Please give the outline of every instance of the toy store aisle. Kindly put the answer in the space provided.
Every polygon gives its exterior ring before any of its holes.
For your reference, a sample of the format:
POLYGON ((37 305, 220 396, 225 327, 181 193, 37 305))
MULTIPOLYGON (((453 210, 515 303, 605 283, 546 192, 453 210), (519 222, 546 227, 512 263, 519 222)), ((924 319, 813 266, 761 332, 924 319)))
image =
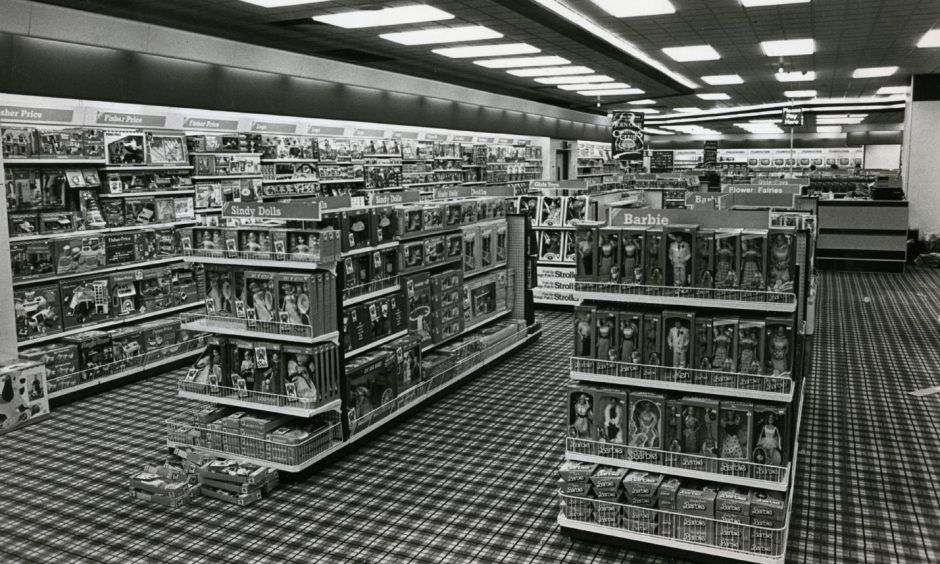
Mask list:
MULTIPOLYGON (((379 562, 666 562, 655 557, 568 539, 557 528, 556 470, 563 456, 564 389, 571 334, 570 313, 543 313, 543 339, 349 451, 302 483, 288 485, 254 506, 243 509, 207 499, 174 511, 128 500, 123 494, 128 474, 164 453, 164 418, 188 404, 175 397, 175 374, 150 379, 58 409, 50 420, 0 437, 0 556, 3 562, 214 562, 218 561, 379 562)), ((936 413, 940 395, 917 399, 906 392, 940 383, 931 369, 940 365, 936 326, 940 311, 940 271, 917 270, 907 275, 824 274, 821 283, 816 374, 809 388, 788 561, 795 562, 924 562, 940 553, 940 538, 927 524, 940 521, 940 501, 929 471, 940 467, 937 429, 930 414, 936 413)))
POLYGON ((801 435, 797 493, 789 544, 790 560, 797 562, 940 562, 940 533, 935 525, 940 521, 940 426, 935 415, 940 411, 940 394, 914 398, 909 392, 940 385, 940 269, 909 268, 907 274, 824 273, 820 281, 818 323, 813 379, 807 388, 801 435))

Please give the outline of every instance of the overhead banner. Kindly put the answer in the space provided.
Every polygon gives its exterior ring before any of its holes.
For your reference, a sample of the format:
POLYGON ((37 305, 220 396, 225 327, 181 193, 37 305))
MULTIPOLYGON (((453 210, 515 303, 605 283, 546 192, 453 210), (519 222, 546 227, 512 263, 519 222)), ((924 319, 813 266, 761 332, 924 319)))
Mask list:
POLYGON ((267 203, 257 202, 244 203, 236 202, 226 202, 222 209, 222 217, 227 219, 231 218, 240 219, 266 219, 312 221, 321 221, 321 210, 317 200, 302 203, 294 202, 271 202, 267 203))
POLYGON ((647 141, 643 131, 645 119, 644 113, 614 111, 612 115, 612 148, 614 160, 631 161, 642 161, 644 152, 647 148, 647 141))

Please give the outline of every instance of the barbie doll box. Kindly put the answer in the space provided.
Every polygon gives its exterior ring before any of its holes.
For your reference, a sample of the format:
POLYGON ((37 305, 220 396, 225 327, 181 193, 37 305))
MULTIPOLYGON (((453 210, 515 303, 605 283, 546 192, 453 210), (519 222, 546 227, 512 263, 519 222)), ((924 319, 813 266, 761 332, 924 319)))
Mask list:
POLYGON ((628 473, 622 480, 625 495, 628 503, 632 505, 651 507, 655 504, 655 498, 657 490, 664 479, 663 475, 659 474, 654 474, 642 471, 634 470, 628 473))
POLYGON ((590 477, 590 479, 595 488, 619 490, 623 479, 627 475, 627 470, 623 468, 603 466, 599 466, 590 477))
POLYGON ((593 474, 598 466, 597 464, 575 461, 565 461, 559 469, 559 474, 564 481, 569 482, 583 482, 588 480, 593 474))
POLYGON ((628 443, 628 456, 631 460, 654 464, 662 464, 663 432, 664 428, 663 417, 665 406, 665 398, 659 394, 643 392, 630 393, 629 402, 629 426, 628 443))
POLYGON ((590 482, 567 482, 559 479, 558 483, 560 491, 563 495, 578 496, 589 496, 591 491, 591 486, 590 482))
MULTIPOLYGON (((627 434, 627 402, 628 396, 626 390, 608 389, 595 391, 595 402, 594 411, 596 440, 604 444, 598 446, 597 454, 606 458, 626 459, 627 451, 625 445, 627 434)), ((613 483, 604 485, 594 482, 600 487, 611 487, 613 483)))

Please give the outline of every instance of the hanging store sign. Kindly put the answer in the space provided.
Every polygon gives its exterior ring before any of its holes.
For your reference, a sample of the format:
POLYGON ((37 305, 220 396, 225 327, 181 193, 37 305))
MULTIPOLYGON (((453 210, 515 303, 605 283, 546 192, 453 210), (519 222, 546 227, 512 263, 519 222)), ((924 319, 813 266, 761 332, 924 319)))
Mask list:
POLYGON ((712 228, 731 227, 760 229, 769 227, 769 211, 764 210, 730 211, 671 209, 654 210, 644 209, 612 208, 609 212, 609 225, 613 227, 628 226, 663 226, 679 224, 696 224, 703 228, 712 228))
POLYGON ((616 111, 612 113, 611 129, 612 139, 612 151, 614 160, 633 161, 641 161, 643 157, 643 151, 647 149, 647 141, 644 131, 645 116, 643 113, 616 111))
POLYGON ((416 191, 405 191, 401 192, 376 192, 372 194, 372 205, 389 205, 411 203, 415 203, 420 201, 420 192, 416 191))
POLYGON ((317 135, 340 136, 344 135, 345 131, 344 127, 338 127, 320 126, 312 125, 307 129, 307 134, 312 135, 317 135))
POLYGON ((268 219, 302 221, 321 221, 321 209, 316 200, 300 202, 273 202, 269 203, 255 202, 246 203, 236 202, 226 202, 222 209, 222 217, 228 219, 268 219))
POLYGON ((254 132, 274 133, 287 134, 296 134, 296 124, 263 122, 252 122, 251 131, 254 132))

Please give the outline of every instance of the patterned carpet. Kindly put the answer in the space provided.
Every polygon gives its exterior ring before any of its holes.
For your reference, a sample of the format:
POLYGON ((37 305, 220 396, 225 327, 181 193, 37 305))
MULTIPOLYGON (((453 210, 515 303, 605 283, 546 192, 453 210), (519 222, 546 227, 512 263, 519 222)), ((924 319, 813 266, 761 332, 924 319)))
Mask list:
MULTIPOLYGON (((569 315, 545 312, 541 340, 352 449, 304 481, 287 485, 259 504, 243 509, 206 499, 180 510, 168 510, 129 500, 123 495, 128 475, 163 453, 164 418, 188 405, 175 397, 175 375, 153 378, 60 408, 51 419, 0 438, 0 559, 4 562, 381 562, 667 562, 661 558, 566 538, 557 528, 556 470, 563 457, 565 369, 570 348, 569 315)), ((917 399, 906 392, 940 383, 940 271, 914 270, 905 275, 825 273, 821 281, 815 376, 807 389, 796 500, 788 556, 790 562, 940 562, 940 489, 931 482, 932 472, 940 468, 940 427, 932 417, 940 406, 940 394, 917 399)))

